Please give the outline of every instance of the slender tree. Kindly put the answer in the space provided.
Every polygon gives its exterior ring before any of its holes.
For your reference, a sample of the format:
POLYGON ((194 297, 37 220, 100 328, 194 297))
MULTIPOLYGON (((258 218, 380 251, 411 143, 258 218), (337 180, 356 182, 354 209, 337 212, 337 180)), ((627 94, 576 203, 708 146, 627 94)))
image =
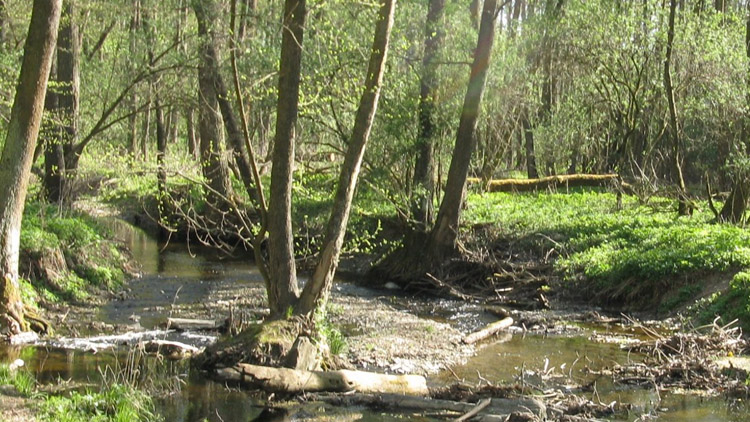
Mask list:
POLYGON ((322 309, 327 301, 336 271, 350 213, 352 202, 366 147, 376 112, 384 73, 391 31, 393 24, 396 0, 381 0, 380 9, 366 77, 364 90, 356 113, 354 125, 340 173, 334 201, 318 263, 312 277, 303 290, 298 313, 305 315, 322 309))
POLYGON ((433 222, 433 207, 435 184, 435 164, 434 149, 435 139, 434 130, 435 122, 434 111, 437 101, 438 71, 438 54, 444 42, 445 33, 442 22, 444 14, 445 0, 430 0, 428 10, 425 28, 424 50, 422 62, 422 72, 420 82, 419 117, 419 128, 417 140, 417 156, 415 166, 412 199, 412 217, 422 230, 426 230, 433 222))
POLYGON ((495 37, 495 27, 498 11, 497 0, 485 0, 482 10, 478 40, 471 69, 470 79, 464 101, 444 194, 439 210, 435 226, 430 235, 428 250, 436 257, 442 256, 447 252, 455 250, 461 209, 464 201, 465 187, 470 165, 471 157, 476 145, 476 130, 481 101, 484 93, 489 67, 492 48, 495 37))
POLYGON ((19 81, 15 96, 0 162, 0 278, 0 330, 5 333, 15 334, 28 329, 19 290, 19 275, 18 271, 21 223, 34 151, 39 131, 47 82, 52 62, 61 11, 61 0, 34 0, 28 34, 24 48, 24 55, 19 76, 19 81))
POLYGON ((276 127, 273 151, 269 205, 268 231, 269 263, 267 289, 269 305, 272 315, 283 316, 290 307, 295 308, 299 295, 294 256, 291 214, 293 169, 295 152, 295 134, 298 115, 303 38, 306 15, 306 0, 285 0, 282 25, 283 29, 279 73, 276 127))
MULTIPOLYGON (((737 168, 732 178, 732 189, 720 212, 716 216, 718 220, 722 222, 737 223, 741 222, 744 217, 747 207, 748 200, 750 196, 750 188, 747 183, 750 177, 748 168, 737 168)), ((741 147, 746 153, 750 152, 750 119, 750 112, 746 111, 744 117, 742 134, 744 143, 741 147)), ((750 61, 750 3, 748 3, 746 13, 745 38, 745 55, 750 61)), ((750 106, 750 65, 747 66, 746 73, 746 82, 748 89, 745 99, 746 103, 750 106)), ((724 5, 723 0, 716 0, 717 9, 719 4, 724 5)))
POLYGON ((673 85, 671 68, 673 55, 673 49, 675 34, 675 18, 678 0, 670 0, 666 52, 664 63, 663 74, 664 88, 668 103, 670 126, 670 135, 672 143, 672 155, 671 159, 673 180, 677 184, 678 210, 679 215, 687 215, 691 211, 687 196, 687 192, 682 170, 682 148, 681 132, 678 118, 673 85))

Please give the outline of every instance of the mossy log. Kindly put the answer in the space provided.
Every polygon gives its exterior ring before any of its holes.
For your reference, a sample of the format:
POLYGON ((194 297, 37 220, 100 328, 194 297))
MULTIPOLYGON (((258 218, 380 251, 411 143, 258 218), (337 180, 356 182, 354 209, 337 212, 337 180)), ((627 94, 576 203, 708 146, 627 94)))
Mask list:
POLYGON ((426 396, 429 392, 424 377, 416 375, 391 375, 358 371, 343 370, 335 371, 309 371, 244 364, 238 364, 229 368, 223 368, 216 370, 217 377, 224 381, 232 381, 269 391, 297 394, 308 392, 345 392, 356 391, 360 393, 391 393, 416 396, 426 396))
POLYGON ((567 175, 552 176, 536 179, 500 179, 487 182, 477 178, 469 178, 467 183, 486 183, 486 189, 490 192, 528 192, 553 189, 580 187, 601 187, 616 186, 620 185, 626 193, 630 193, 633 189, 627 183, 621 182, 617 174, 573 174, 567 175))

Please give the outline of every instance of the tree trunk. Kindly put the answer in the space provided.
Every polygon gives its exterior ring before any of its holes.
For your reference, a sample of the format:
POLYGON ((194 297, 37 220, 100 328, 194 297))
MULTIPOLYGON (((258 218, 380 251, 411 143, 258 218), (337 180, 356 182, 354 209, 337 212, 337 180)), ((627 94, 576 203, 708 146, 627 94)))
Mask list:
POLYGON ((349 217, 353 198, 365 150, 376 112, 384 73, 391 30, 393 24, 396 0, 381 0, 381 4, 364 88, 356 115, 353 129, 339 177, 338 185, 319 260, 312 277, 303 290, 298 311, 301 314, 309 314, 322 309, 327 301, 337 267, 349 217))
POLYGON ((5 0, 0 0, 0 50, 5 48, 7 34, 6 36, 6 22, 7 18, 6 13, 6 7, 5 0))
POLYGON ((190 155, 196 159, 198 159, 198 140, 196 134, 194 123, 194 114, 193 109, 189 107, 185 111, 187 138, 187 148, 190 155))
POLYGON ((534 141, 534 135, 532 126, 525 111, 522 120, 522 124, 525 143, 526 168, 527 172, 527 177, 530 179, 535 179, 539 178, 536 161, 534 141))
POLYGON ((75 21, 75 10, 72 1, 68 0, 64 2, 57 43, 56 89, 56 111, 55 116, 58 120, 59 128, 59 138, 57 143, 47 143, 47 148, 52 150, 45 156, 56 161, 49 163, 57 169, 50 169, 54 172, 43 180, 49 184, 45 186, 48 202, 62 202, 70 200, 71 191, 69 186, 75 175, 79 159, 76 144, 78 135, 80 96, 80 50, 78 26, 75 21), (62 152, 62 157, 64 161, 60 161, 60 148, 62 152))
POLYGON ((41 119, 47 83, 56 41, 61 9, 61 0, 34 0, 28 34, 24 48, 24 54, 20 74, 0 163, 0 330, 4 333, 16 334, 28 328, 19 291, 18 270, 21 224, 33 154, 36 145, 41 119))
POLYGON ((210 66, 212 28, 208 24, 208 20, 213 18, 216 12, 213 3, 197 0, 193 0, 192 6, 198 19, 198 32, 201 37, 201 61, 198 68, 199 78, 199 122, 201 163, 203 174, 209 188, 207 194, 208 201, 211 205, 219 210, 228 210, 227 200, 230 196, 231 188, 227 163, 223 156, 223 124, 218 105, 215 83, 216 77, 215 69, 210 66))
POLYGON ((677 183, 678 207, 678 211, 679 215, 687 215, 691 212, 687 197, 686 187, 683 176, 681 163, 682 145, 681 136, 677 114, 675 99, 671 74, 671 63, 675 32, 675 19, 677 4, 677 0, 670 0, 670 6, 667 43, 666 48, 666 55, 664 63, 664 83, 665 93, 667 97, 670 121, 670 132, 672 140, 672 173, 674 181, 677 183))
POLYGON ((434 211, 433 207, 435 184, 434 141, 434 109, 437 102, 438 68, 437 58, 444 41, 443 18, 444 14, 445 0, 430 0, 425 29, 424 52, 420 85, 419 118, 419 131, 417 141, 418 154, 416 159, 411 202, 412 206, 412 217, 419 226, 420 230, 426 231, 432 223, 434 211))
POLYGON ((157 182, 159 202, 159 220, 163 218, 166 204, 164 202, 167 194, 166 187, 167 178, 165 166, 165 161, 167 149, 167 133, 164 122, 164 112, 158 97, 155 103, 156 128, 157 148, 156 158, 157 166, 157 182))
MULTIPOLYGON (((748 179, 747 171, 740 169, 739 174, 734 175, 732 182, 732 190, 721 211, 717 217, 719 221, 732 223, 735 224, 741 222, 747 209, 748 197, 748 179)), ((745 40, 746 56, 750 59, 750 2, 747 6, 746 29, 745 40)), ((745 143, 749 143, 750 131, 748 127, 750 124, 750 119, 746 114, 743 124, 743 135, 745 143)), ((746 83, 750 85, 750 66, 746 71, 746 83)), ((746 94, 746 102, 750 105, 750 94, 746 94)), ((722 0, 717 0, 717 3, 722 0)))
MULTIPOLYGON (((53 202, 59 202, 62 196, 61 192, 63 184, 63 179, 65 171, 65 164, 63 148, 61 141, 59 107, 57 87, 48 86, 45 102, 45 112, 43 116, 41 127, 41 139, 38 144, 43 144, 45 168, 43 183, 45 193, 48 201, 53 202)), ((54 59, 51 68, 49 78, 52 81, 57 79, 57 66, 54 59)), ((41 145, 37 145, 38 150, 41 145)))
POLYGON ((495 28, 497 9, 497 0, 485 0, 482 12, 477 46, 471 68, 471 74, 458 128, 456 141, 449 169, 444 196, 438 214, 436 224, 430 235, 429 250, 438 257, 446 251, 452 251, 455 247, 460 214, 463 203, 466 183, 472 154, 476 143, 476 125, 489 68, 491 52, 495 36, 495 28))
POLYGON ((294 159, 295 155, 295 131, 298 115, 298 110, 303 34, 306 15, 306 0, 285 0, 283 16, 283 30, 279 74, 276 128, 274 141, 273 162, 269 203, 268 239, 269 257, 269 274, 270 280, 267 284, 269 307, 273 316, 280 316, 287 312, 288 308, 296 306, 299 295, 293 249, 293 235, 291 217, 291 201, 294 159))
POLYGON ((244 136, 240 129, 228 96, 228 92, 219 68, 219 54, 217 50, 218 43, 215 36, 216 26, 216 14, 207 9, 216 10, 215 2, 204 0, 203 7, 195 8, 196 16, 200 25, 207 27, 207 37, 204 41, 204 52, 203 57, 205 66, 213 78, 213 86, 226 133, 228 142, 232 149, 241 180, 246 190, 257 206, 260 204, 255 185, 251 160, 245 141, 244 136))
MULTIPOLYGON (((133 87, 130 94, 131 115, 128 119, 129 129, 129 140, 128 145, 129 151, 133 159, 137 160, 139 156, 138 122, 137 119, 138 97, 137 88, 133 87)), ((141 25, 140 16, 140 0, 133 0, 133 17, 132 15, 129 31, 129 52, 132 58, 136 56, 138 47, 137 38, 137 33, 140 29, 141 25)))

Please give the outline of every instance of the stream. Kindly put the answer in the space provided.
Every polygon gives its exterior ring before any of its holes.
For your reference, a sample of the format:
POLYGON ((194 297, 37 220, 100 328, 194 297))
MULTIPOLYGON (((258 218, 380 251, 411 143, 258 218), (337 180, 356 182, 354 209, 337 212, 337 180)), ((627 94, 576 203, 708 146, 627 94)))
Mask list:
MULTIPOLYGON (((618 335, 620 328, 603 325, 580 325, 571 333, 552 335, 514 333, 500 335, 494 342, 478 347, 477 352, 465 364, 427 376, 430 386, 448 385, 459 379, 469 384, 515 382, 528 382, 534 385, 594 385, 593 391, 581 394, 604 403, 618 402, 633 404, 631 413, 617 420, 633 421, 645 414, 656 413, 659 421, 695 421, 710 422, 750 420, 750 415, 745 408, 738 409, 721 397, 705 397, 689 394, 673 394, 615 385, 609 376, 590 375, 594 371, 639 358, 624 351, 615 343, 590 341, 592 334, 618 335)), ((234 291, 261 292, 263 284, 260 273, 245 259, 221 259, 215 252, 173 243, 165 247, 140 230, 116 221, 113 225, 141 265, 143 276, 128 283, 129 294, 120 300, 111 301, 96 312, 94 319, 103 323, 151 330, 157 327, 174 305, 189 305, 198 308, 206 301, 221 297, 232 297, 234 291)), ((437 421, 441 419, 369 410, 364 408, 340 408, 317 404, 304 405, 296 416, 265 416, 262 398, 253 393, 227 387, 191 372, 187 363, 146 358, 139 361, 133 376, 160 394, 156 404, 165 421, 187 422, 216 421, 231 422, 303 420, 324 412, 327 417, 310 420, 361 421, 437 421)), ((66 380, 94 388, 105 382, 116 381, 122 370, 134 357, 127 351, 102 350, 95 353, 48 346, 11 347, 0 345, 0 361, 5 362, 21 357, 41 384, 66 380)), ((488 320, 477 307, 466 306, 456 309, 456 302, 439 300, 402 298, 402 303, 411 303, 421 317, 449 322, 464 331, 488 320)), ((167 338, 200 346, 212 339, 188 333, 170 333, 167 338)), ((375 295, 384 294, 340 281, 336 289, 375 295)), ((262 297, 243 299, 261 301, 262 297)))

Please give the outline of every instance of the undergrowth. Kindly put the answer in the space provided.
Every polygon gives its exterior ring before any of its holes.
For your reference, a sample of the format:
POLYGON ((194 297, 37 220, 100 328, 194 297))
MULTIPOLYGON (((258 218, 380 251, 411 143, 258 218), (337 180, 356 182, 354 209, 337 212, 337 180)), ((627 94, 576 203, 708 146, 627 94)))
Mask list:
POLYGON ((21 239, 21 275, 26 279, 22 293, 28 300, 40 296, 48 301, 71 300, 81 300, 87 298, 94 289, 115 289, 125 281, 127 275, 122 271, 127 259, 112 240, 113 235, 109 229, 90 217, 68 210, 62 210, 54 206, 37 203, 30 203, 26 205, 22 226, 21 239))
POLYGON ((67 396, 47 396, 40 405, 40 417, 41 421, 58 422, 141 422, 162 421, 161 417, 155 413, 153 400, 144 392, 126 385, 113 384, 100 391, 73 392, 67 396))
POLYGON ((700 321, 704 323, 709 323, 718 317, 718 323, 725 325, 737 320, 744 333, 750 333, 750 271, 741 271, 736 274, 729 283, 729 287, 725 291, 715 292, 708 297, 701 300, 696 304, 695 308, 698 313, 700 321))
POLYGON ((740 227, 712 223, 709 213, 700 211, 691 217, 679 217, 667 200, 646 205, 639 204, 633 197, 624 197, 620 209, 616 197, 613 193, 582 190, 576 190, 568 193, 544 193, 522 194, 495 193, 470 196, 465 218, 468 226, 479 224, 495 226, 499 237, 529 248, 537 248, 540 252, 552 250, 559 256, 555 264, 555 269, 565 281, 583 283, 590 298, 607 296, 611 299, 630 302, 642 300, 651 304, 652 296, 640 297, 637 293, 652 293, 661 294, 672 289, 687 288, 678 300, 684 300, 697 289, 688 287, 707 274, 722 273, 750 266, 750 233, 740 227))

